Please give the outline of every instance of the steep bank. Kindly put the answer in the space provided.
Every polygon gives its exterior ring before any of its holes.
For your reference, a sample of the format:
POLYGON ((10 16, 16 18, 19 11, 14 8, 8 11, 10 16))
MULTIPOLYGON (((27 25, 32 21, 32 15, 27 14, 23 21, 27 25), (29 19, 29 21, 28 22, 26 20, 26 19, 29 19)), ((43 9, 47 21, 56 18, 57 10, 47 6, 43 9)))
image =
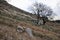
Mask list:
POLYGON ((37 40, 60 40, 60 24, 49 22, 46 23, 46 25, 37 26, 33 25, 31 21, 29 21, 33 19, 30 17, 34 15, 30 14, 29 13, 19 9, 9 4, 5 1, 3 1, 1 2, 0 0, 0 40, 22 40, 20 39, 25 40, 31 40, 29 39, 34 40, 32 39, 31 39, 27 33, 26 32, 22 33, 18 33, 16 30, 17 25, 21 25, 20 26, 28 28, 28 27, 32 29, 33 31, 34 39, 37 40))

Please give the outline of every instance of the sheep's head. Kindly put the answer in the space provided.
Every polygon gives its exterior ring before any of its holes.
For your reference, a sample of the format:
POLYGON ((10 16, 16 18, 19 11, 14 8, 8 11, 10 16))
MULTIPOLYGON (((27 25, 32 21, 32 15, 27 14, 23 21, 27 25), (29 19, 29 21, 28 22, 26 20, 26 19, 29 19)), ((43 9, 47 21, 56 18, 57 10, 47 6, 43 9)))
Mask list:
POLYGON ((21 26, 17 26, 17 31, 21 33, 24 32, 24 28, 21 26))

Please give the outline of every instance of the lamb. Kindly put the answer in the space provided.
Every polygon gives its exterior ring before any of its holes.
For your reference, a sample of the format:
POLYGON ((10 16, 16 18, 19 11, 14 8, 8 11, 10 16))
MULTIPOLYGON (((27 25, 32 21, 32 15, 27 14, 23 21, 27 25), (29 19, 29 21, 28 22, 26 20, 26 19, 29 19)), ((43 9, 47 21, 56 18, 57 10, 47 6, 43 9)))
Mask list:
POLYGON ((25 32, 31 37, 33 37, 32 30, 31 28, 27 28, 20 26, 17 27, 17 32, 21 33, 25 32))

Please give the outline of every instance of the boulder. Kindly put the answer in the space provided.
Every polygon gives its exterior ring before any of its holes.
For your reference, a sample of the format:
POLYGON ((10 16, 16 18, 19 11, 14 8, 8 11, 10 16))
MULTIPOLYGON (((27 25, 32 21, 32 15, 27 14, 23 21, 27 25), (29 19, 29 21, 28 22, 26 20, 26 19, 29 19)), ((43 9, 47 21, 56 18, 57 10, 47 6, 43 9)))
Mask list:
POLYGON ((30 37, 33 37, 32 30, 31 28, 26 28, 25 31, 30 37))

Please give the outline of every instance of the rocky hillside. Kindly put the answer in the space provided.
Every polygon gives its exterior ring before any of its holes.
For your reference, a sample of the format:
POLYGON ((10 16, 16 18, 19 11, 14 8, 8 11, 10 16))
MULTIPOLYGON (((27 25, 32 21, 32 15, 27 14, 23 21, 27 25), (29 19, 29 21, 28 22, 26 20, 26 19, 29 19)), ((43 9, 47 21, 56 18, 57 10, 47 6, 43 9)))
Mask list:
POLYGON ((31 20, 34 18, 32 17, 36 17, 32 14, 29 14, 29 13, 15 7, 9 4, 5 1, 3 0, 4 1, 0 1, 0 40, 60 40, 60 24, 59 23, 51 22, 47 22, 46 25, 44 25, 38 26, 33 24, 31 20), (17 32, 17 27, 18 25, 22 26, 20 27, 31 28, 33 32, 32 31, 33 37, 34 38, 29 37, 29 35, 25 32, 21 33, 17 32))

